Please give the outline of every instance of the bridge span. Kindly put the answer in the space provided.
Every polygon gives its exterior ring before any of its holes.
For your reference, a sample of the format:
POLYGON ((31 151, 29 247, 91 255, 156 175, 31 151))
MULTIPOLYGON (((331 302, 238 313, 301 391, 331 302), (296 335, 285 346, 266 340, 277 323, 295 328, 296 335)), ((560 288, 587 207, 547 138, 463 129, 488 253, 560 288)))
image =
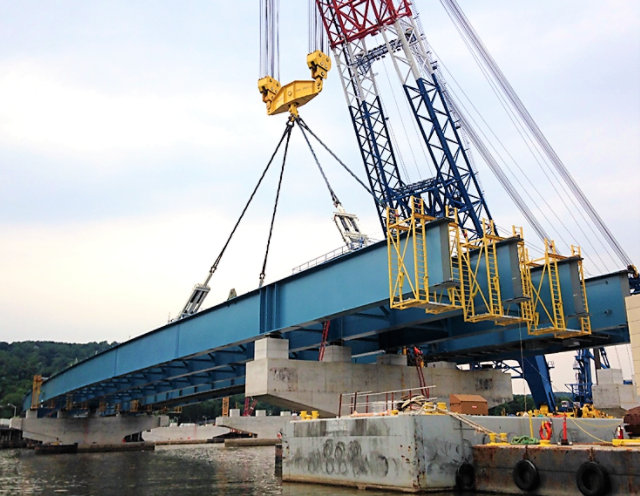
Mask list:
POLYGON ((432 315, 419 308, 396 310, 389 307, 388 251, 385 242, 380 242, 264 286, 181 320, 170 323, 112 348, 45 379, 37 398, 30 393, 24 399, 23 410, 38 409, 38 416, 50 416, 60 412, 71 415, 84 411, 98 412, 102 415, 129 412, 155 411, 167 406, 183 405, 244 391, 245 364, 253 359, 255 341, 266 336, 286 338, 289 342, 289 359, 318 360, 324 321, 331 320, 327 343, 348 346, 355 362, 370 363, 381 353, 397 353, 406 345, 424 345, 426 361, 445 360, 460 363, 506 360, 570 350, 629 342, 624 298, 629 292, 627 272, 623 271, 586 280, 592 333, 562 340, 551 334, 528 335, 524 325, 498 326, 490 321, 471 323, 464 321, 461 309, 432 315))

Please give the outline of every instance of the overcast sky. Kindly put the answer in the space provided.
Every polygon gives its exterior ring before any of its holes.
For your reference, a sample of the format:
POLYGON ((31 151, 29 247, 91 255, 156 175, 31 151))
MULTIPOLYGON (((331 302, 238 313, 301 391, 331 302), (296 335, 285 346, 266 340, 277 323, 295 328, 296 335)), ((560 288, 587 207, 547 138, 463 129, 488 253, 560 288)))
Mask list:
MULTIPOLYGON (((3 315, 0 340, 121 341, 160 326, 180 310, 194 283, 203 279, 267 160, 284 125, 284 117, 267 117, 255 85, 258 75, 258 0, 226 3, 211 1, 0 1, 0 310, 3 315)), ((640 3, 633 1, 574 0, 525 2, 459 0, 463 9, 542 129, 634 262, 640 263, 638 172, 640 156, 640 3)), ((288 275, 292 267, 342 244, 331 218, 332 206, 298 136, 294 137, 266 280, 288 275)), ((232 286, 241 293, 257 287, 275 184, 270 178, 214 278, 207 306, 224 299, 232 286)), ((302 110, 305 121, 363 177, 362 166, 337 75, 332 72, 320 97, 302 110)), ((478 103, 488 101, 488 92, 437 0, 417 0, 425 30, 434 49, 478 103)), ((306 3, 282 0, 281 80, 308 78, 306 66, 306 3)), ((327 162, 333 184, 346 209, 358 214, 371 236, 381 237, 371 200, 344 174, 327 162)), ((519 215, 488 171, 478 166, 493 217, 506 226, 518 221, 519 215)))

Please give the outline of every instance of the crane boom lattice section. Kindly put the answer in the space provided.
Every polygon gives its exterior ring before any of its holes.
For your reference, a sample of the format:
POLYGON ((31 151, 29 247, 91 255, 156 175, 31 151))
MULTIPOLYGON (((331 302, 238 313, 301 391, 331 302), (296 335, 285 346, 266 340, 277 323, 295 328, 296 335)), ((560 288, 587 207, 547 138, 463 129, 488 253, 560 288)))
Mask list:
POLYGON ((385 208, 400 209, 402 217, 409 218, 409 198, 413 196, 425 196, 426 214, 436 217, 443 217, 447 207, 455 208, 459 216, 458 222, 470 231, 472 237, 481 236, 481 217, 491 218, 454 119, 448 107, 430 61, 427 47, 408 1, 359 0, 345 1, 317 0, 318 5, 332 46, 367 173, 377 200, 377 206, 383 229, 385 231, 385 208), (412 184, 406 183, 399 174, 397 153, 394 149, 393 137, 372 67, 381 58, 390 58, 408 102, 407 112, 412 112, 418 127, 417 140, 422 141, 428 153, 425 159, 436 172, 435 177, 424 179, 412 184))

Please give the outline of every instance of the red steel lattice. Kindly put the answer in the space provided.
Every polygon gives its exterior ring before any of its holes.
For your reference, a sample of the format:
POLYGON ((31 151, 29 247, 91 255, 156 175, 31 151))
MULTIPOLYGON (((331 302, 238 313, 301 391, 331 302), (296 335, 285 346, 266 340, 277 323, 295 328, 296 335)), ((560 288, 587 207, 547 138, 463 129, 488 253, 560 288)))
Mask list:
POLYGON ((361 39, 370 34, 374 34, 379 31, 382 26, 393 24, 399 18, 412 15, 409 0, 316 0, 332 48, 354 40, 361 39))

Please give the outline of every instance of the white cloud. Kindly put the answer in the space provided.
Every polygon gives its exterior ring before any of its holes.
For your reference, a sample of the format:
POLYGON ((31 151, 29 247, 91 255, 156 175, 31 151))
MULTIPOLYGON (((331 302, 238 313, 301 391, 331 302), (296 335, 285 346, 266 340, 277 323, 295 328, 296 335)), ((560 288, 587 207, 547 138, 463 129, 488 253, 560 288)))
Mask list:
POLYGON ((222 88, 180 93, 135 89, 118 92, 107 92, 84 86, 59 74, 45 65, 24 62, 2 67, 0 71, 0 143, 6 147, 34 148, 47 153, 63 153, 107 155, 121 154, 142 149, 146 154, 157 155, 177 147, 206 148, 210 150, 231 149, 244 143, 243 136, 236 132, 240 114, 257 114, 256 107, 228 84, 222 88))
MULTIPOLYGON (((124 340, 164 324, 169 314, 176 316, 194 284, 203 280, 229 233, 235 219, 222 210, 205 211, 184 211, 171 215, 136 217, 102 223, 80 223, 63 226, 34 226, 3 229, 4 235, 0 248, 0 260, 11 261, 3 266, 3 283, 0 287, 0 311, 4 317, 4 327, 0 340, 41 339, 73 341, 106 340, 124 340)), ((330 217, 302 216, 293 214, 279 219, 274 232, 267 273, 267 282, 289 275, 292 268, 341 245, 341 240, 330 217)), ((256 288, 267 238, 268 224, 256 214, 245 219, 229 246, 211 283, 212 289, 205 306, 224 300, 232 286, 242 293, 256 288)))

